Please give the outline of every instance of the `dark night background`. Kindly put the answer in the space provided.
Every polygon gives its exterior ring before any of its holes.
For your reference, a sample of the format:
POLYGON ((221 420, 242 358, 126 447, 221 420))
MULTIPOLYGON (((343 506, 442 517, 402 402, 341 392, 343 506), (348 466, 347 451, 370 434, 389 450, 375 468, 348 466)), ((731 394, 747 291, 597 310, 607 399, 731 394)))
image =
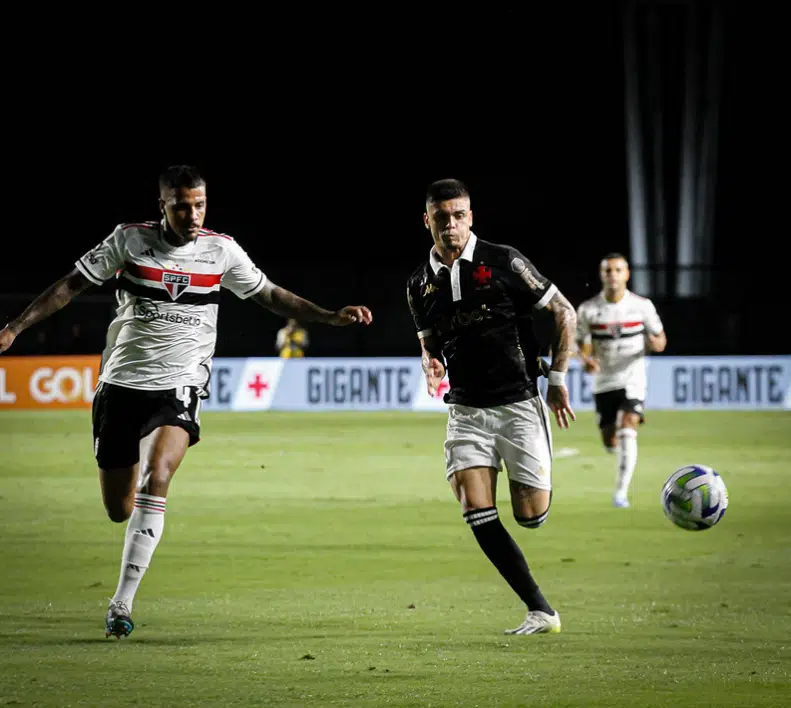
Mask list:
MULTIPOLYGON (((576 304, 598 291, 597 262, 606 251, 630 252, 625 147, 622 3, 597 3, 597 8, 456 13, 455 23, 415 13, 413 18, 355 18, 363 29, 352 30, 349 17, 326 15, 300 27, 294 15, 270 19, 262 40, 225 53, 207 46, 189 56, 160 55, 149 73, 129 58, 109 57, 75 46, 45 71, 11 77, 6 94, 14 108, 6 113, 6 257, 1 260, 0 319, 5 323, 120 222, 157 218, 157 173, 169 163, 197 163, 207 176, 209 205, 206 227, 233 235, 273 281, 330 308, 365 303, 374 310, 374 325, 354 331, 311 325, 312 355, 415 355, 418 349, 405 301, 405 279, 426 257, 432 241, 422 225, 423 193, 428 182, 450 175, 463 179, 471 189, 476 233, 488 240, 510 243, 524 252, 576 304)), ((785 335, 774 334, 787 270, 778 250, 788 233, 784 211, 787 155, 777 109, 785 83, 774 39, 779 10, 768 5, 724 5, 723 87, 718 137, 712 287, 705 297, 688 300, 655 299, 668 329, 668 354, 788 353, 785 335)), ((21 334, 10 353, 99 353, 112 308, 110 286, 91 290, 49 320, 21 334)), ((667 209, 671 224, 677 216, 684 2, 636 3, 656 11, 663 77, 667 209)), ((282 320, 224 292, 217 356, 274 355, 274 335, 282 320)))

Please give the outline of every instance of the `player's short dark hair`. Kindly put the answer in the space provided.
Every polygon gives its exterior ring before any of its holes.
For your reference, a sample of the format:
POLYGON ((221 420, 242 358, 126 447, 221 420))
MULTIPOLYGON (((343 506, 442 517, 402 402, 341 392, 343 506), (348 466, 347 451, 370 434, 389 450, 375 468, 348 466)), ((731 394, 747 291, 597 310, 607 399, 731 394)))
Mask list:
POLYGON ((621 259, 625 261, 628 265, 628 260, 625 255, 619 252, 608 252, 601 260, 621 259))
POLYGON ((159 183, 160 191, 181 188, 194 189, 201 186, 205 186, 206 182, 196 167, 188 165, 173 165, 165 169, 159 176, 159 183))
POLYGON ((469 191, 466 185, 458 179, 449 178, 435 181, 428 186, 426 194, 426 203, 434 203, 462 197, 469 197, 469 191))

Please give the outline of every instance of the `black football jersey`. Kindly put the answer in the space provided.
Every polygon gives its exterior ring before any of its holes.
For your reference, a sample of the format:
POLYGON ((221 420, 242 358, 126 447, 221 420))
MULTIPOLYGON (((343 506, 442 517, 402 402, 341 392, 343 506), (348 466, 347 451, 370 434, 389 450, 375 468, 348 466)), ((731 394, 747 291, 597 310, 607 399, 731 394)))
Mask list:
POLYGON ((537 359, 541 346, 533 331, 532 315, 537 308, 543 308, 557 291, 556 286, 540 273, 528 259, 513 247, 487 242, 471 234, 468 244, 451 269, 441 264, 433 250, 428 261, 421 265, 408 279, 407 300, 419 337, 432 336, 439 345, 446 365, 450 386, 444 402, 480 407, 488 407, 526 400, 538 394, 537 379, 539 372, 537 359))

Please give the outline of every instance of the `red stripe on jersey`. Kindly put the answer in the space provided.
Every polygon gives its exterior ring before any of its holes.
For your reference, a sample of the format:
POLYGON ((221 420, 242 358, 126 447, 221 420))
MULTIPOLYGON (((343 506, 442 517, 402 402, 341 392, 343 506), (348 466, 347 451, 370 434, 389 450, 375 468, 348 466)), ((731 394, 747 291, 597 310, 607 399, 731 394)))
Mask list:
POLYGON ((206 229, 201 229, 200 236, 215 236, 223 238, 229 240, 233 240, 233 238, 225 234, 223 234, 206 229))
POLYGON ((128 224, 123 224, 122 227, 123 230, 126 230, 130 228, 142 228, 153 229, 157 228, 158 224, 154 223, 130 223, 128 224))
POLYGON ((145 266, 130 262, 125 262, 125 270, 131 275, 138 278, 159 282, 162 282, 162 274, 167 273, 190 275, 190 285, 202 287, 213 287, 221 282, 222 274, 187 273, 182 271, 166 270, 153 267, 145 266))
POLYGON ((632 322, 625 322, 619 323, 617 322, 605 324, 592 324, 591 327, 592 330, 604 330, 610 327, 618 326, 623 327, 634 327, 638 326, 643 325, 643 321, 636 321, 632 322))

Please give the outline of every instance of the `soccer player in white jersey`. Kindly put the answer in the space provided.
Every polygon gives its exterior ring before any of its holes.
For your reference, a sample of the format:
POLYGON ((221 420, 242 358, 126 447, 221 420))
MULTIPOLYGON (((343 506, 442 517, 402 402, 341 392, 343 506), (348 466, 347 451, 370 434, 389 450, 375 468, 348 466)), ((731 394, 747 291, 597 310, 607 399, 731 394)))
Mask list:
POLYGON ((22 331, 52 314, 89 287, 115 279, 118 307, 108 330, 93 407, 93 437, 104 505, 111 521, 127 523, 119 582, 106 614, 105 635, 121 638, 132 633, 131 611, 135 595, 162 535, 168 487, 187 450, 200 440, 199 402, 207 397, 217 330, 217 312, 221 286, 243 299, 248 298, 280 316, 338 326, 371 323, 371 311, 363 306, 348 306, 336 311, 324 309, 271 282, 233 238, 203 228, 207 205, 206 182, 193 166, 172 166, 159 179, 161 221, 123 224, 76 262, 74 270, 44 291, 21 315, 0 330, 0 353, 8 349, 22 331))
POLYGON ((644 406, 647 391, 645 352, 663 352, 667 343, 663 325, 652 302, 626 289, 630 274, 628 262, 621 253, 609 253, 600 262, 600 277, 603 287, 599 294, 581 304, 577 312, 577 339, 578 355, 586 371, 594 376, 593 390, 598 423, 605 448, 616 455, 617 471, 613 505, 620 508, 629 507, 628 491, 637 461, 637 434, 639 425, 645 422, 644 406))

